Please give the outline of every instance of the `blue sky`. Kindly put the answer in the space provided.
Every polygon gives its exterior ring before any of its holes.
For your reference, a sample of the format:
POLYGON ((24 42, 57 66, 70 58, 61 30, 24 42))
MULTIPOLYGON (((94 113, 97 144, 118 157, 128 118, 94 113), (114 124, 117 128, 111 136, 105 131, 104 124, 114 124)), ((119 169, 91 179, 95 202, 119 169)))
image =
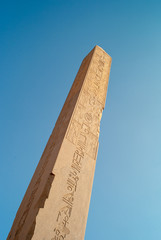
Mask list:
POLYGON ((65 100, 82 60, 96 44, 102 47, 112 58, 112 66, 106 104, 101 123, 100 142, 93 188, 85 239, 133 240, 161 240, 161 114, 161 1, 100 1, 76 1, 50 0, 42 1, 23 1, 0 1, 0 8, 0 143, 1 166, 0 171, 0 239, 6 239, 16 213, 25 192, 65 100))

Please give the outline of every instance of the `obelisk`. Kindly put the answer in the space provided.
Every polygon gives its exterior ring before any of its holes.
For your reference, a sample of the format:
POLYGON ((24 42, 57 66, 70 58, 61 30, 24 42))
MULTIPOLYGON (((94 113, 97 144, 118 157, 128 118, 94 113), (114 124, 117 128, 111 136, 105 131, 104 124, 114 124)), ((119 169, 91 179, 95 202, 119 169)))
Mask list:
POLYGON ((111 57, 101 48, 97 46, 84 58, 82 63, 63 107, 50 137, 37 167, 14 220, 13 225, 9 234, 7 240, 83 240, 84 238, 86 223, 87 219, 94 174, 98 148, 98 142, 100 127, 100 122, 105 103, 111 63, 111 57))

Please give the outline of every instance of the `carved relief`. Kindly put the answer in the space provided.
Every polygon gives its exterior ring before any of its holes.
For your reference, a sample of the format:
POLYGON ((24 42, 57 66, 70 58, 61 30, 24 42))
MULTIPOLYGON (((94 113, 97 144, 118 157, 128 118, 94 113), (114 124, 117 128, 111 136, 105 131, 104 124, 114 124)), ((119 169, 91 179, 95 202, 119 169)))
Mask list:
POLYGON ((76 145, 78 137, 80 132, 81 126, 82 125, 75 121, 72 121, 70 125, 70 127, 67 134, 67 139, 75 145, 76 145))
POLYGON ((85 89, 92 95, 96 97, 98 101, 102 103, 104 105, 107 89, 108 81, 107 81, 109 74, 110 68, 110 64, 108 60, 107 62, 108 56, 102 52, 96 51, 98 52, 94 54, 90 68, 88 73, 87 78, 85 81, 85 89))
POLYGON ((94 135, 91 133, 90 132, 87 144, 86 151, 87 155, 88 155, 95 160, 96 158, 97 152, 98 142, 98 138, 94 135))
POLYGON ((75 191, 76 193, 77 189, 79 178, 81 171, 83 159, 85 155, 86 143, 86 138, 89 133, 89 129, 87 125, 83 123, 81 127, 80 128, 80 124, 75 121, 73 121, 70 126, 67 137, 72 143, 76 145, 76 149, 73 155, 72 161, 71 164, 70 169, 66 183, 66 186, 65 193, 62 197, 62 207, 59 209, 58 214, 56 220, 56 224, 57 224, 54 230, 55 236, 50 240, 65 239, 68 234, 70 233, 69 222, 72 212, 74 201, 75 195, 75 191))
MULTIPOLYGON (((54 229, 55 236, 50 240, 56 240, 65 239, 68 234, 70 234, 70 229, 69 224, 72 213, 75 197, 75 193, 79 185, 79 180, 83 163, 82 159, 83 160, 86 154, 95 161, 97 153, 98 147, 98 142, 100 123, 103 108, 106 95, 107 85, 108 84, 107 80, 109 72, 109 65, 106 63, 107 57, 102 50, 98 49, 97 48, 97 52, 93 55, 91 64, 81 91, 74 111, 72 117, 66 136, 66 137, 71 143, 75 145, 75 150, 71 164, 70 169, 66 183, 66 191, 62 197, 62 205, 58 212, 56 222, 56 226, 54 229)), ((81 70, 79 74, 81 75, 81 70)), ((76 87, 79 85, 75 85, 76 87)))

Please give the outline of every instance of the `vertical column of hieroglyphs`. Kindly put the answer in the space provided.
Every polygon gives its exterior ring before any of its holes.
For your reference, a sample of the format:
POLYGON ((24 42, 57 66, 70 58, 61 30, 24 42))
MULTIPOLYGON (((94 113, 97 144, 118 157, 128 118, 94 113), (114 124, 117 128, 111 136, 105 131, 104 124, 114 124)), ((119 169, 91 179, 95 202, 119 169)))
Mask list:
POLYGON ((105 102, 107 90, 109 76, 111 63, 111 57, 100 48, 96 46, 85 80, 79 97, 77 103, 67 135, 67 139, 75 145, 79 145, 80 141, 85 147, 85 151, 87 155, 94 159, 96 158, 98 138, 99 136, 100 122, 105 102))
MULTIPOLYGON (((86 198, 85 193, 86 185, 83 192, 80 187, 83 183, 82 178, 86 178, 86 183, 88 186, 88 181, 93 181, 88 174, 84 174, 86 170, 83 165, 88 162, 89 168, 95 165, 98 147, 98 142, 100 127, 100 122, 103 108, 104 108, 107 90, 109 76, 111 63, 111 57, 100 48, 96 45, 92 59, 83 85, 69 126, 66 135, 66 139, 75 146, 71 160, 70 167, 66 181, 65 193, 62 196, 62 203, 56 216, 56 224, 54 230, 54 237, 50 240, 69 239, 83 239, 88 210, 88 198, 86 198), (76 207, 76 200, 78 203, 78 197, 81 198, 80 205, 85 201, 87 206, 80 212, 81 207, 76 207), (77 225, 78 232, 74 233, 74 223, 73 219, 78 222, 77 225), (81 217, 83 220, 83 225, 81 222, 81 217), (87 212, 82 216, 83 212, 87 212)), ((91 189, 88 187, 90 198, 91 189)))

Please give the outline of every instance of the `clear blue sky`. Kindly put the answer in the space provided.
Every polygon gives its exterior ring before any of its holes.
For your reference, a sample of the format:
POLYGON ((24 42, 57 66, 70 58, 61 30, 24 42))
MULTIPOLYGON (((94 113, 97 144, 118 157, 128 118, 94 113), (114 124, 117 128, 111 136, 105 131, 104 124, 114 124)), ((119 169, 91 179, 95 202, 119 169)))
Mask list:
POLYGON ((97 43, 113 58, 106 104, 101 123, 100 143, 93 189, 90 207, 85 239, 90 240, 106 239, 115 240, 161 240, 161 234, 161 1, 123 1, 94 1, 78 1, 48 0, 40 1, 29 0, 25 1, 0 1, 0 161, 0 239, 5 239, 9 231, 18 208, 52 130, 82 60, 97 43))

